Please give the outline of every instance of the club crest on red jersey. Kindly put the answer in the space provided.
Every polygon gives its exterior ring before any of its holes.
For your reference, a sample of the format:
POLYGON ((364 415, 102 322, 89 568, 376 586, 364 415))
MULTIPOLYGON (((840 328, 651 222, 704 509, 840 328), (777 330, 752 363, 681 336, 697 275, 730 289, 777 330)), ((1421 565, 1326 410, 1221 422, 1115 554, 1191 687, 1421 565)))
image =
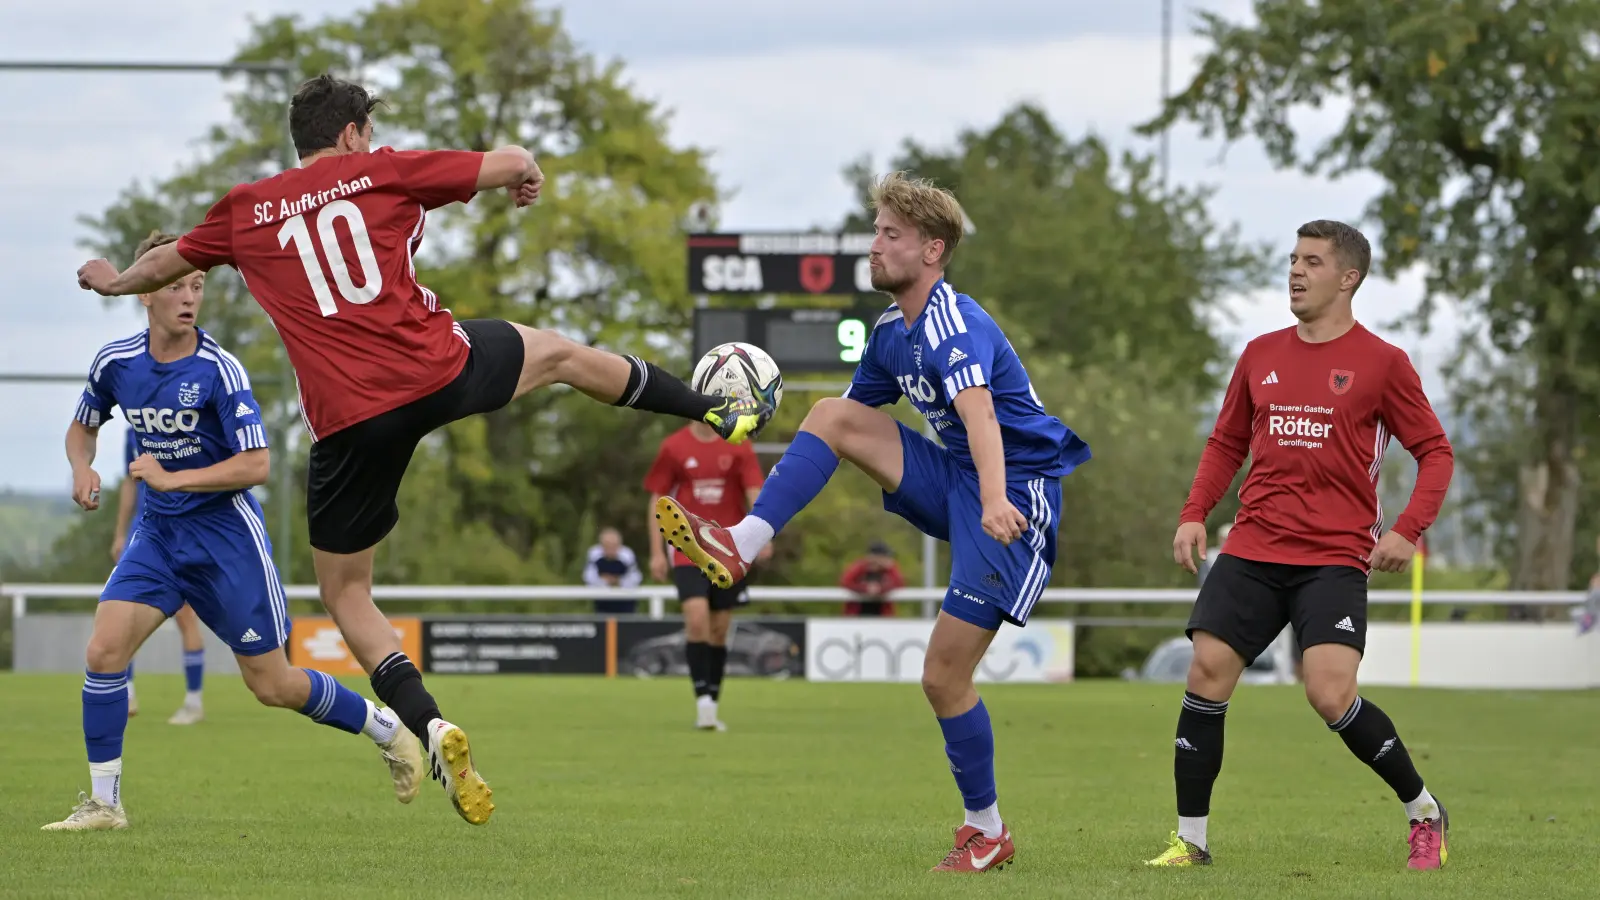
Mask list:
POLYGON ((1329 377, 1328 386, 1334 395, 1345 395, 1352 387, 1355 373, 1351 370, 1339 369, 1331 369, 1329 377))

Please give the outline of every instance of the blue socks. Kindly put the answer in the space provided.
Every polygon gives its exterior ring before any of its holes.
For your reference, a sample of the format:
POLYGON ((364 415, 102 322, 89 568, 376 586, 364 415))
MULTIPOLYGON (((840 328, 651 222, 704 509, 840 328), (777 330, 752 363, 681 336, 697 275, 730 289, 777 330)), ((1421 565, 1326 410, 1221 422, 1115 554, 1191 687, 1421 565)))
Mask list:
POLYGON ((839 465, 839 458, 825 442, 812 433, 802 431, 796 435, 783 456, 768 476, 749 515, 767 522, 775 533, 781 531, 791 519, 820 493, 839 465))
POLYGON ((308 701, 300 712, 316 722, 334 727, 352 734, 361 733, 367 717, 367 701, 339 683, 329 675, 320 671, 303 669, 310 681, 310 691, 308 701))
POLYGON ((964 808, 969 811, 985 810, 997 803, 997 794, 994 773, 994 740, 990 717, 981 699, 974 708, 958 716, 938 720, 946 741, 945 749, 955 780, 964 800, 964 808))
POLYGON ((98 673, 87 670, 82 692, 82 722, 88 759, 91 764, 117 760, 122 756, 123 742, 128 719, 128 685, 130 669, 113 673, 98 673))
POLYGON ((202 689, 204 665, 204 649, 197 651, 184 651, 183 658, 184 671, 187 691, 192 694, 199 693, 202 689))

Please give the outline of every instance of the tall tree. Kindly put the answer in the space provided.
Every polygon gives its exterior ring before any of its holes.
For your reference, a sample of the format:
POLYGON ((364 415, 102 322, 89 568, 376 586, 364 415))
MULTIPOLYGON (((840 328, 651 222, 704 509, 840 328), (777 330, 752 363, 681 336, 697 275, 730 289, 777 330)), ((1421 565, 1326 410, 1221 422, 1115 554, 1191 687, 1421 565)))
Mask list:
POLYGON ((1530 590, 1567 587, 1581 482, 1579 460, 1596 437, 1592 411, 1600 397, 1600 362, 1590 350, 1600 336, 1600 307, 1596 295, 1597 240, 1593 226, 1600 195, 1600 45, 1594 37, 1600 2, 1503 3, 1496 0, 1321 0, 1257 0, 1251 25, 1202 13, 1197 31, 1210 44, 1191 83, 1144 130, 1155 131, 1184 119, 1232 142, 1253 134, 1277 164, 1329 175, 1368 169, 1385 183, 1368 210, 1381 229, 1381 271, 1392 275, 1417 265, 1427 271, 1423 321, 1441 297, 1453 298, 1480 316, 1495 351, 1532 369, 1522 443, 1515 461, 1517 501, 1513 586, 1530 590), (1339 122, 1332 136, 1309 148, 1298 141, 1293 116, 1314 109, 1339 122))
MULTIPOLYGON (((1151 157, 1130 152, 1117 155, 1093 135, 1075 140, 1063 134, 1040 108, 1025 103, 1008 111, 990 129, 962 131, 952 147, 932 148, 908 140, 893 164, 953 190, 973 226, 952 263, 951 280, 1012 326, 1008 332, 1019 348, 1066 356, 1077 365, 1135 366, 1155 376, 1158 383, 1205 389, 1217 387, 1225 348, 1209 322, 1226 297, 1261 285, 1269 273, 1269 249, 1240 239, 1237 227, 1216 224, 1206 210, 1210 189, 1161 186, 1151 157)), ((868 161, 848 170, 864 209, 873 172, 868 161)), ((870 231, 869 214, 858 213, 846 225, 870 231)))

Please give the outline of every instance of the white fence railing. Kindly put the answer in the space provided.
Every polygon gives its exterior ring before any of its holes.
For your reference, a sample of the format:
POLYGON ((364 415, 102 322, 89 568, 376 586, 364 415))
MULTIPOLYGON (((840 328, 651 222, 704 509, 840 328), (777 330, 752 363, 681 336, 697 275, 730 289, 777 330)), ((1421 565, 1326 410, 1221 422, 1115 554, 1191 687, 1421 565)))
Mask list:
MULTIPOLYGON (((676 599, 676 589, 668 585, 642 585, 635 588, 605 590, 583 585, 541 586, 375 585, 373 595, 380 602, 410 602, 434 600, 513 602, 591 601, 605 599, 647 601, 650 617, 664 618, 666 604, 676 599)), ((1424 605, 1468 606, 1473 605, 1562 606, 1584 603, 1585 594, 1575 591, 1438 590, 1423 593, 1424 605)), ((1193 603, 1197 589, 1103 589, 1057 588, 1043 591, 1039 603, 1131 603, 1160 604, 1193 603)), ((13 618, 26 615, 29 599, 93 599, 99 596, 102 584, 20 584, 0 584, 0 597, 10 597, 13 618)), ((853 594, 839 587, 753 587, 748 590, 752 602, 837 603, 855 599, 853 594)), ((941 588, 907 588, 896 591, 890 597, 898 603, 920 601, 931 606, 942 600, 946 591, 941 588)), ((1369 592, 1369 603, 1384 605, 1408 604, 1413 600, 1410 590, 1381 590, 1369 592)), ((320 596, 315 585, 285 586, 288 599, 316 599, 320 596)))

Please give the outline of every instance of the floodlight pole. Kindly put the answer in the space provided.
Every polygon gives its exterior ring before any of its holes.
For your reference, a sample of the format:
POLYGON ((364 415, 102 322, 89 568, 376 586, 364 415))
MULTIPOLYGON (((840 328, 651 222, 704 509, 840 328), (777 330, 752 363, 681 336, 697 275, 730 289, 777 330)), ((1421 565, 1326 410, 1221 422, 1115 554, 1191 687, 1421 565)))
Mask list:
MULTIPOLYGON (((245 73, 272 74, 283 78, 286 102, 293 95, 298 68, 292 63, 284 61, 239 61, 223 63, 85 61, 0 61, 0 71, 116 72, 157 73, 212 73, 226 75, 245 73)), ((293 478, 291 466, 280 463, 276 468, 279 474, 274 492, 279 498, 280 525, 278 539, 274 547, 275 562, 282 579, 292 581, 291 558, 293 511, 293 478)), ((293 427, 291 418, 280 424, 275 443, 286 459, 293 427)), ((283 145, 283 164, 287 170, 298 167, 299 158, 291 142, 283 145)), ((281 382, 287 387, 295 384, 294 372, 286 357, 281 382)), ((52 380, 54 376, 44 376, 38 380, 52 380)), ((14 380, 33 380, 25 376, 14 380)))

